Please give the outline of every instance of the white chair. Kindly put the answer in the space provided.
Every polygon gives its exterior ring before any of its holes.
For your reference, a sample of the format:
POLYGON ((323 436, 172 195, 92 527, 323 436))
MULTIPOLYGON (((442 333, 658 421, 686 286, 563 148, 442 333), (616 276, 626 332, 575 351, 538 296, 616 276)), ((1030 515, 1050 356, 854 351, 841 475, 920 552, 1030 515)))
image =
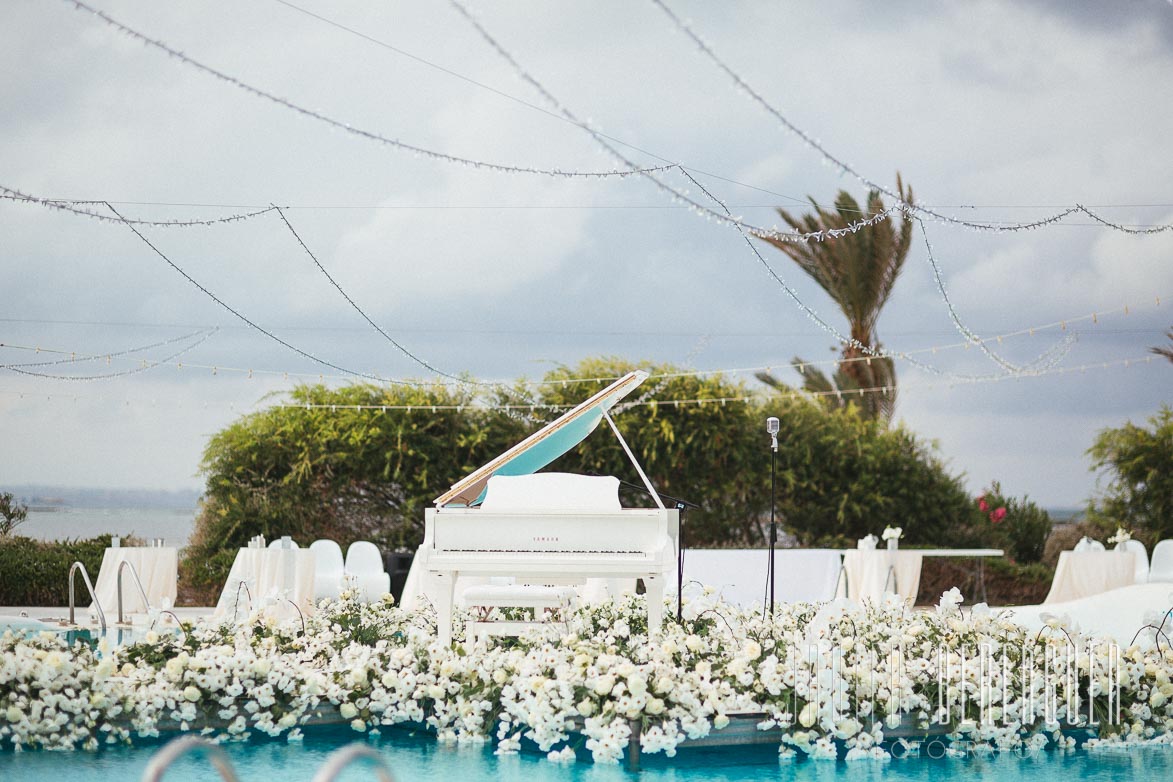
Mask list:
POLYGON ((1166 539, 1157 543, 1152 554, 1148 576, 1148 582, 1173 582, 1173 539, 1166 539))
POLYGON ((1073 551, 1078 553, 1096 551, 1105 551, 1105 546, 1099 541, 1085 536, 1074 547, 1073 551))
MULTIPOLYGON (((268 549, 277 549, 282 547, 282 538, 278 538, 271 541, 268 545, 268 549)), ((290 540, 290 548, 295 549, 300 548, 296 541, 290 540)))
POLYGON ((343 553, 339 545, 336 541, 323 539, 314 541, 310 546, 314 561, 314 594, 313 598, 315 602, 324 598, 335 599, 339 597, 345 581, 343 553))
POLYGON ((356 541, 349 546, 347 551, 344 570, 345 576, 360 593, 360 599, 366 602, 371 602, 390 592, 390 575, 385 572, 382 557, 376 545, 368 541, 356 541))
POLYGON ((1134 583, 1144 583, 1148 580, 1149 568, 1149 562, 1147 552, 1143 544, 1139 540, 1130 539, 1120 543, 1115 546, 1114 550, 1132 552, 1135 557, 1135 570, 1134 583))

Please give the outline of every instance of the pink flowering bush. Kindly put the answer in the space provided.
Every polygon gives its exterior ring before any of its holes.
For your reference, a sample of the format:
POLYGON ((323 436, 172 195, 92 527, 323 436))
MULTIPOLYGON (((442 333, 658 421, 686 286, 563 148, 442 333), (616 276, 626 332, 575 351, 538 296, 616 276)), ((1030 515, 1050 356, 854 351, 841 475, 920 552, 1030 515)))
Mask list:
POLYGON ((1021 499, 1004 497, 999 481, 994 481, 976 499, 977 510, 982 514, 983 522, 980 537, 996 547, 1004 549, 1010 559, 1020 563, 1041 562, 1046 541, 1051 530, 1052 522, 1048 514, 1025 496, 1021 499))

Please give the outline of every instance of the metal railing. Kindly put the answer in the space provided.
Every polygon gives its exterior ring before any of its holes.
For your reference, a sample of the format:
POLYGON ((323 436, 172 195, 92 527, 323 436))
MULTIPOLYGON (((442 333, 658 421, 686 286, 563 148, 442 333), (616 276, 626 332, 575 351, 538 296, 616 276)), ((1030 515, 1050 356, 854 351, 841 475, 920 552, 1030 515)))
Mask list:
POLYGON ((124 615, 123 589, 122 591, 124 569, 129 568, 134 582, 137 587, 146 611, 149 613, 150 609, 150 605, 148 597, 135 568, 129 560, 123 560, 118 567, 116 579, 116 586, 118 617, 116 621, 120 624, 125 624, 124 615))
POLYGON ((182 634, 185 645, 187 642, 188 636, 186 631, 183 626, 182 621, 179 616, 169 609, 165 609, 158 612, 150 626, 150 630, 154 630, 160 619, 164 614, 171 616, 175 621, 176 625, 182 634))
POLYGON ((226 753, 219 745, 198 736, 186 735, 171 741, 156 753, 149 762, 141 778, 142 782, 159 782, 171 764, 189 752, 201 751, 207 756, 224 782, 240 782, 226 753))
POLYGON ((80 569, 85 584, 92 601, 98 617, 102 633, 106 633, 107 625, 105 615, 98 600, 91 580, 83 563, 75 560, 70 569, 68 579, 69 605, 69 623, 76 625, 75 616, 75 596, 74 583, 75 573, 80 569))
POLYGON ((373 768, 375 776, 382 782, 395 782, 392 774, 383 757, 370 746, 362 744, 351 744, 336 751, 329 756, 326 762, 310 782, 332 782, 346 767, 359 760, 366 760, 373 768))
POLYGON ((245 580, 241 579, 238 583, 235 599, 234 606, 232 623, 235 625, 237 621, 240 604, 240 591, 243 588, 248 598, 250 612, 252 611, 253 603, 253 598, 245 580))
MULTIPOLYGON (((218 744, 196 735, 185 735, 170 742, 152 756, 141 778, 142 782, 159 782, 173 763, 191 752, 202 752, 211 762, 224 782, 240 782, 227 754, 218 744)), ((330 754, 313 778, 311 782, 333 782, 342 771, 355 762, 365 761, 372 767, 373 775, 380 782, 395 782, 390 769, 382 755, 369 745, 355 743, 341 748, 330 754)))

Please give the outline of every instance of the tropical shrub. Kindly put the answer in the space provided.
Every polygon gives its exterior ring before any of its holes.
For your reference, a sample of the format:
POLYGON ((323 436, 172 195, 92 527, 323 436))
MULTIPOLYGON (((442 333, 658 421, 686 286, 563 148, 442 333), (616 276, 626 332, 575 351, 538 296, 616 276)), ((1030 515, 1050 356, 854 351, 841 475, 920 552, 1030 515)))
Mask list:
POLYGON ((26 506, 16 501, 13 494, 4 491, 0 496, 0 538, 8 537, 16 527, 25 522, 28 510, 26 506))
POLYGON ((1120 527, 1137 531, 1139 537, 1151 542, 1173 537, 1173 409, 1164 404, 1158 413, 1149 419, 1150 429, 1129 422, 1119 428, 1109 428, 1100 432, 1087 452, 1093 459, 1092 469, 1099 471, 1108 482, 1101 495, 1090 499, 1088 507, 1088 520, 1108 532, 1120 527))
POLYGON ((1011 560, 1024 564, 1041 562, 1052 527, 1052 520, 1047 512, 1025 496, 1021 499, 1004 496, 1000 483, 996 480, 974 500, 979 514, 976 519, 978 542, 984 546, 1004 549, 1011 560))
MULTIPOLYGON (((20 536, 0 536, 0 605, 15 606, 64 606, 68 604, 68 574, 73 562, 81 560, 92 579, 96 580, 105 549, 110 545, 111 535, 103 535, 95 538, 59 541, 42 541, 20 536)), ((89 605, 90 600, 78 576, 77 585, 77 605, 89 605)))
POLYGON ((218 589, 227 575, 237 550, 258 534, 271 538, 287 534, 304 543, 321 536, 336 539, 344 546, 355 539, 370 539, 387 549, 418 545, 422 536, 424 506, 453 481, 511 445, 525 430, 520 421, 471 407, 475 394, 467 387, 454 388, 441 385, 401 385, 382 387, 361 384, 337 389, 317 385, 297 387, 290 393, 290 402, 247 415, 211 438, 201 466, 207 482, 194 532, 181 565, 181 576, 197 592, 218 589))
POLYGON ((969 499, 959 478, 950 475, 932 449, 902 427, 886 428, 882 422, 861 416, 854 407, 832 410, 804 398, 771 398, 758 413, 758 421, 768 414, 780 418, 778 466, 778 507, 787 527, 806 545, 854 546, 857 539, 881 532, 887 525, 903 527, 905 545, 938 545, 947 543, 970 515, 969 499))

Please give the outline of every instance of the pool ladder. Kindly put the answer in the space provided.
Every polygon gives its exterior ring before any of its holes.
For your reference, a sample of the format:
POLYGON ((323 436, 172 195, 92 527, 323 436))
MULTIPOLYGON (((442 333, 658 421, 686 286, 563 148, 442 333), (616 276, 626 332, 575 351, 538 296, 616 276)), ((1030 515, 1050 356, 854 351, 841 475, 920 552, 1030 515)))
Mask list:
MULTIPOLYGON (((152 756, 141 778, 142 782, 159 782, 172 764, 186 754, 198 751, 204 754, 215 768, 224 782, 240 782, 227 754, 219 745, 195 735, 186 735, 171 741, 152 756)), ((379 782, 395 782, 391 772, 382 756, 370 746, 356 743, 342 748, 330 754, 313 778, 312 782, 333 782, 344 769, 356 761, 366 760, 372 767, 379 782)))
POLYGON ((101 630, 104 635, 107 629, 105 614, 96 596, 92 582, 84 565, 81 561, 75 561, 70 568, 68 579, 69 605, 69 620, 70 624, 76 625, 75 614, 75 573, 80 570, 86 587, 91 598, 99 620, 101 630))
POLYGON ((116 580, 116 586, 118 617, 118 624, 128 624, 124 618, 123 601, 123 571, 128 568, 147 612, 150 613, 150 605, 148 597, 135 568, 133 564, 128 560, 124 560, 119 563, 116 580))

